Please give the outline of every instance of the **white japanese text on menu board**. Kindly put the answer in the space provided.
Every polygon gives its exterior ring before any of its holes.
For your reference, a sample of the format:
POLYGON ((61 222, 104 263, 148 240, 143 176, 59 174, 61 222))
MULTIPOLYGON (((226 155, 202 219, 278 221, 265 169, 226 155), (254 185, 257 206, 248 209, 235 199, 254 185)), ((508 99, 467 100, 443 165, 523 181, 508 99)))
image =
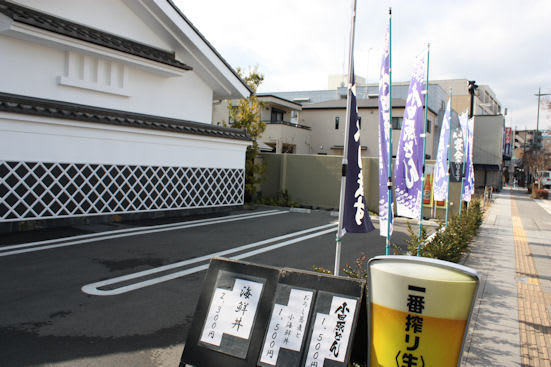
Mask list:
POLYGON ((234 336, 244 339, 249 338, 261 293, 264 284, 237 278, 236 279, 232 290, 216 288, 213 296, 200 340, 201 341, 213 345, 220 346, 222 335, 225 334, 234 336))
POLYGON ((305 328, 308 318, 313 295, 313 291, 308 291, 296 289, 291 289, 289 297, 288 305, 275 304, 273 310, 266 338, 264 344, 260 361, 270 365, 276 365, 280 349, 283 348, 295 351, 300 351, 305 332, 305 328))
POLYGON ((330 309, 329 314, 317 313, 315 318, 312 335, 307 354, 305 367, 323 367, 325 358, 327 359, 339 362, 344 362, 352 329, 357 300, 335 296, 333 296, 330 309))

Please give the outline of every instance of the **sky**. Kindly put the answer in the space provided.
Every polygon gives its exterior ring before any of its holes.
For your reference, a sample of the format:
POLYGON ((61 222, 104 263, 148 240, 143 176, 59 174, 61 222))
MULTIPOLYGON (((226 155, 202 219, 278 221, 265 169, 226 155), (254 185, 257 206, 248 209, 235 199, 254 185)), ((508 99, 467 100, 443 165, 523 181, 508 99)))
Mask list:
MULTIPOLYGON (((503 108, 507 108, 506 125, 520 129, 536 129, 538 92, 551 94, 551 1, 547 0, 437 0, 358 0, 357 8, 354 58, 356 74, 367 79, 369 83, 378 82, 378 77, 389 7, 392 7, 392 57, 393 81, 409 81, 416 56, 423 52, 430 42, 429 80, 468 79, 491 87, 503 108)), ((182 11, 233 68, 241 67, 245 71, 256 68, 265 76, 258 92, 320 90, 327 89, 328 75, 346 73, 347 65, 352 0, 174 0, 182 11)), ((539 128, 551 130, 551 112, 542 107, 551 96, 543 96, 541 102, 539 128)))

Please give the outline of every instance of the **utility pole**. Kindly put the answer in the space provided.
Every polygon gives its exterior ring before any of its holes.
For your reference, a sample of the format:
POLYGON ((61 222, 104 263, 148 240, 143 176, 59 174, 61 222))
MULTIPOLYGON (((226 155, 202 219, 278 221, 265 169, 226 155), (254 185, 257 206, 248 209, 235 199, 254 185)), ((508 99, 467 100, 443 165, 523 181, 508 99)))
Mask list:
POLYGON ((537 119, 536 134, 539 130, 539 124, 540 106, 540 100, 541 96, 544 96, 551 95, 551 93, 541 93, 541 87, 540 87, 537 94, 534 95, 538 97, 538 104, 537 115, 537 119))

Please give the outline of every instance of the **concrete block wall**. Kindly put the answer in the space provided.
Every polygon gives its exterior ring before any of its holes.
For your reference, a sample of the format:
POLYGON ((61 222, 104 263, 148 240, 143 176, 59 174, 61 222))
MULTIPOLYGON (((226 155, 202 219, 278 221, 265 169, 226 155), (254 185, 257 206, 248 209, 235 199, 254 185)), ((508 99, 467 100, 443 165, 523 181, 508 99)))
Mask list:
MULTIPOLYGON (((340 193, 340 181, 342 157, 334 155, 306 155, 266 153, 261 156, 265 164, 264 180, 260 185, 260 197, 271 197, 282 191, 287 190, 291 199, 303 206, 330 209, 338 209, 340 193)), ((378 158, 363 158, 364 188, 369 211, 377 213, 379 211, 378 206, 379 189, 378 180, 378 158)), ((461 183, 450 183, 450 217, 458 213, 461 183)), ((427 218, 431 217, 445 219, 445 209, 425 207, 422 215, 427 218)), ((434 164, 434 161, 427 161, 427 164, 434 164)))

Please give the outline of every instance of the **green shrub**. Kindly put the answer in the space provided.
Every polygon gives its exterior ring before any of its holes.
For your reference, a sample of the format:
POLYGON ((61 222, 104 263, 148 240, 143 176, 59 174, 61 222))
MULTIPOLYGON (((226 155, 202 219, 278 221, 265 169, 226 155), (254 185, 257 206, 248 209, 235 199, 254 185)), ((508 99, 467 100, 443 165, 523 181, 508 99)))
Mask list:
MULTIPOLYGON (((354 260, 354 265, 346 264, 342 270, 345 275, 352 278, 359 279, 367 279, 367 273, 368 275, 367 266, 367 262, 368 260, 366 255, 362 255, 354 260)), ((315 272, 332 275, 333 271, 314 265, 313 264, 312 268, 315 272)))
POLYGON ((418 236, 418 226, 412 226, 408 220, 407 225, 408 227, 409 239, 405 241, 407 245, 408 253, 412 255, 416 255, 417 253, 418 246, 422 245, 427 239, 428 235, 426 229, 426 227, 422 227, 421 236, 418 236))
POLYGON ((359 279, 368 279, 367 260, 367 256, 363 255, 355 259, 354 266, 352 266, 349 264, 345 264, 345 267, 343 269, 343 273, 349 277, 359 279))
POLYGON ((549 194, 549 191, 546 189, 542 189, 534 188, 532 191, 531 196, 532 198, 537 199, 547 199, 549 194))
POLYGON ((469 208, 463 211, 461 217, 455 216, 450 219, 446 228, 441 221, 435 234, 428 240, 427 234, 423 232, 420 239, 408 223, 408 230, 410 234, 410 238, 408 241, 408 249, 411 255, 417 255, 417 246, 421 242, 420 256, 438 259, 453 262, 458 262, 464 254, 469 251, 470 243, 483 221, 483 210, 479 200, 472 200, 469 208))
POLYGON ((312 268, 315 272, 326 274, 332 275, 334 273, 330 270, 326 269, 322 267, 319 267, 315 265, 313 265, 312 268))
POLYGON ((277 193, 274 197, 262 198, 257 201, 257 203, 267 205, 273 206, 292 207, 297 207, 298 203, 291 200, 290 196, 287 190, 283 190, 283 191, 277 193))

